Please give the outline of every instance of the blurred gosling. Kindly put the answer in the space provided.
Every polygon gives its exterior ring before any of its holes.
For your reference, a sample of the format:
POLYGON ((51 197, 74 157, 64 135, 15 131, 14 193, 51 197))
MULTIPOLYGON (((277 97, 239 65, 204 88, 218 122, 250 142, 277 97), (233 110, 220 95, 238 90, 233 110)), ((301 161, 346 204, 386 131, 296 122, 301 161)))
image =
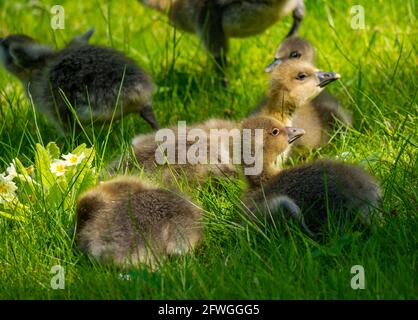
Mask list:
POLYGON ((92 28, 84 34, 73 38, 66 47, 60 50, 55 50, 48 46, 44 45, 25 35, 12 35, 0 40, 0 60, 6 70, 21 80, 28 96, 32 98, 37 111, 47 116, 61 132, 67 133, 74 127, 96 124, 107 123, 117 119, 128 113, 139 113, 155 130, 159 127, 152 110, 152 98, 154 86, 149 75, 132 60, 120 52, 111 48, 87 44, 94 31, 92 28))

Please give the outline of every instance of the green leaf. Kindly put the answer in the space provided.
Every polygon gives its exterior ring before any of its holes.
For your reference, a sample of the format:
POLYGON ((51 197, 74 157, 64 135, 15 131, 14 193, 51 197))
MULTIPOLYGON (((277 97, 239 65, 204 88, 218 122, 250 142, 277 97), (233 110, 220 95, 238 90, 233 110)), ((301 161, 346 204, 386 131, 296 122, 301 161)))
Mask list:
POLYGON ((84 143, 80 145, 74 149, 71 153, 74 154, 79 155, 84 151, 86 154, 88 149, 89 150, 91 150, 86 148, 86 143, 85 145, 84 143))
POLYGON ((24 203, 29 202, 31 197, 36 193, 36 191, 34 183, 30 180, 32 178, 31 177, 27 170, 18 158, 14 158, 16 170, 20 175, 24 175, 19 178, 20 185, 21 184, 19 188, 19 196, 20 200, 24 203))
POLYGON ((51 173, 50 169, 51 161, 51 157, 48 151, 40 144, 36 144, 35 164, 37 180, 41 183, 42 189, 46 191, 56 182, 56 177, 51 173))
POLYGON ((49 154, 51 159, 56 159, 60 158, 60 155, 61 153, 59 148, 55 142, 49 142, 46 148, 49 154))
MULTIPOLYGON (((97 180, 97 175, 92 167, 92 164, 95 158, 95 150, 92 148, 84 148, 85 157, 83 160, 77 167, 77 172, 75 176, 76 180, 74 184, 74 189, 77 195, 79 194, 87 188, 91 186, 96 184, 97 180)), ((74 154, 78 148, 73 151, 74 154)))
POLYGON ((25 221, 25 218, 21 216, 16 216, 6 212, 2 211, 0 211, 0 216, 4 217, 11 220, 20 221, 25 221))

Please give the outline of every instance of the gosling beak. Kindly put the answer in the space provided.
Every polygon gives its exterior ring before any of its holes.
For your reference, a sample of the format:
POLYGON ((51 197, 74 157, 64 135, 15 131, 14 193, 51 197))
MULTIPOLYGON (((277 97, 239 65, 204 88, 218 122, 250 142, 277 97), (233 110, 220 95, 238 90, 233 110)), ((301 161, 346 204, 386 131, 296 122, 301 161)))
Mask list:
POLYGON ((319 85, 321 88, 334 81, 341 78, 340 74, 339 74, 335 72, 319 72, 315 73, 317 74, 319 81, 319 85))
POLYGON ((273 62, 268 65, 264 70, 266 73, 270 73, 274 68, 276 66, 281 63, 281 60, 278 58, 274 58, 273 62))
POLYGON ((87 41, 88 41, 95 31, 95 28, 92 27, 88 29, 86 33, 82 36, 84 40, 85 39, 87 41))
POLYGON ((286 127, 286 132, 288 136, 288 143, 290 144, 296 140, 301 137, 305 134, 305 130, 300 128, 290 127, 286 127))

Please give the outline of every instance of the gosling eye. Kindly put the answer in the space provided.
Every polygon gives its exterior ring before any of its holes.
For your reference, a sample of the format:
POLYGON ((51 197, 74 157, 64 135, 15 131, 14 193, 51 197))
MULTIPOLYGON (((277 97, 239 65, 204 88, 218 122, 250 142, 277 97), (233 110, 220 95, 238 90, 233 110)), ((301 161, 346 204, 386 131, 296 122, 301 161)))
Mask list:
POLYGON ((309 76, 305 73, 299 73, 296 78, 297 80, 301 80, 301 81, 308 77, 309 76))
POLYGON ((281 131, 277 128, 273 128, 271 132, 271 135, 274 136, 278 136, 280 132, 281 131))
POLYGON ((292 51, 290 54, 290 58, 299 58, 301 57, 301 53, 297 51, 292 51))

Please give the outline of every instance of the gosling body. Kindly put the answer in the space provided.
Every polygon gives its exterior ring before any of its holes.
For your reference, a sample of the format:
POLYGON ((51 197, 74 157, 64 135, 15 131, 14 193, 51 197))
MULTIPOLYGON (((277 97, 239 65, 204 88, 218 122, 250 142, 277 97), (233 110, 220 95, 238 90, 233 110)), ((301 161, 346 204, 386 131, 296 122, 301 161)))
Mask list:
POLYGON ((372 226, 377 217, 376 212, 380 199, 380 189, 377 181, 360 167, 332 160, 320 160, 283 170, 270 178, 260 191, 253 193, 251 202, 253 206, 260 208, 267 214, 274 214, 281 205, 278 201, 284 197, 289 199, 288 203, 293 203, 298 209, 292 211, 299 213, 293 215, 303 218, 304 227, 308 234, 313 235, 323 232, 328 221, 341 222, 358 218, 360 222, 368 226, 372 226))
MULTIPOLYGON (((168 130, 170 139, 161 144, 161 140, 157 141, 157 133, 153 133, 136 136, 132 141, 132 145, 135 156, 135 160, 146 172, 161 174, 164 181, 174 183, 176 179, 182 176, 187 178, 190 183, 204 183, 208 177, 231 177, 235 176, 237 172, 235 166, 232 162, 232 151, 234 139, 229 133, 234 133, 234 129, 238 131, 240 127, 238 122, 219 119, 211 119, 203 123, 187 126, 186 131, 180 131, 178 125, 164 130, 168 130), (190 163, 188 158, 181 160, 179 154, 184 152, 189 153, 192 147, 197 142, 203 142, 202 147, 204 148, 202 160, 196 163, 190 163), (219 131, 219 136, 217 148, 211 147, 211 130, 219 131), (174 159, 165 158, 164 150, 174 150, 174 159), (194 132, 196 134, 202 133, 202 136, 193 140, 187 139, 187 136, 194 132), (222 152, 228 152, 228 157, 227 161, 222 162, 222 152), (159 155, 160 160, 156 161, 159 155), (184 144, 179 142, 184 140, 184 144)), ((130 165, 132 168, 132 160, 130 165)))
POLYGON ((37 110, 45 115, 59 128, 64 131, 69 131, 73 126, 105 123, 119 118, 128 113, 139 113, 154 129, 159 127, 152 110, 152 97, 154 86, 150 77, 131 59, 120 52, 110 48, 87 44, 89 39, 94 31, 90 30, 84 35, 74 38, 64 49, 56 51, 49 47, 38 43, 30 37, 23 35, 13 35, 1 40, 0 45, 1 59, 7 71, 15 75, 22 81, 28 95, 32 98, 37 110))
POLYGON ((199 221, 203 211, 189 200, 175 193, 157 187, 137 178, 121 176, 100 184, 81 195, 77 205, 77 239, 78 247, 84 252, 103 262, 112 263, 121 267, 138 266, 142 264, 155 268, 160 260, 171 255, 181 255, 190 251, 200 243, 202 236, 202 229, 199 221))

